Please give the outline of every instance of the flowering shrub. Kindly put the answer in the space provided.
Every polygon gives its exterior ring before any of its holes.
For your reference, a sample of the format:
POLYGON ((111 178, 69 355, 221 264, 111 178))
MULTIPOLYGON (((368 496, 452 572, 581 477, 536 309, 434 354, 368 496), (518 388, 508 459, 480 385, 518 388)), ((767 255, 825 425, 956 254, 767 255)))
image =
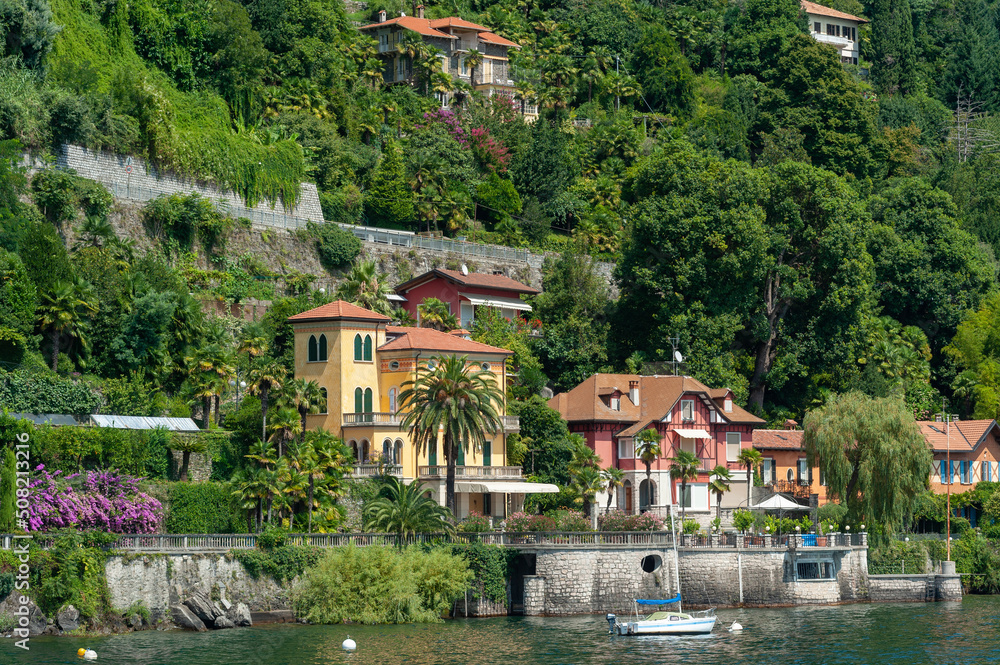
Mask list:
POLYGON ((448 109, 438 109, 424 114, 424 120, 443 124, 454 139, 462 146, 471 149, 478 162, 490 170, 502 173, 506 172, 510 157, 508 148, 490 135, 489 130, 483 127, 475 127, 467 131, 462 125, 459 117, 452 111, 448 109))
POLYGON ((138 490, 138 479, 112 471, 93 471, 62 476, 60 470, 50 474, 42 464, 35 469, 41 474, 29 483, 28 531, 47 531, 60 528, 95 529, 117 533, 154 533, 160 521, 162 507, 159 501, 138 490))
POLYGON ((663 520, 657 516, 650 513, 646 513, 635 515, 629 515, 617 510, 598 517, 599 530, 604 531, 655 531, 663 529, 663 520))
POLYGON ((522 512, 511 514, 507 519, 506 528, 507 532, 532 532, 557 531, 555 520, 551 517, 543 515, 529 515, 522 512))
POLYGON ((457 528, 461 532, 479 533, 489 531, 491 527, 489 518, 475 511, 470 511, 469 516, 459 523, 457 528))
POLYGON ((556 523, 556 530, 562 531, 579 532, 591 530, 591 524, 590 519, 585 517, 580 511, 560 510, 550 514, 556 523))

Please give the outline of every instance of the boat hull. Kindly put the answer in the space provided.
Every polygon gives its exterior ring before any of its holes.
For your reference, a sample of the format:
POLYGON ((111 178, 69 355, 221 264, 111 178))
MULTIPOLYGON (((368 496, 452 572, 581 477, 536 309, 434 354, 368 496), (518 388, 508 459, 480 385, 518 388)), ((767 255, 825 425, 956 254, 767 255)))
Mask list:
POLYGON ((711 617, 671 620, 669 619, 628 622, 616 624, 616 629, 619 635, 682 635, 705 634, 710 633, 714 628, 717 618, 711 617))

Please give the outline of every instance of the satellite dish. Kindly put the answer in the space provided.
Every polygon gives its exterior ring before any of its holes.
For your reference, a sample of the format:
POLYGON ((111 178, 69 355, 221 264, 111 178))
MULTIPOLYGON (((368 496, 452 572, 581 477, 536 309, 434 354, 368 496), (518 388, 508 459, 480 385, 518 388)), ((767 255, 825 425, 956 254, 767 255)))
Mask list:
POLYGON ((675 361, 679 363, 684 362, 684 359, 682 355, 679 351, 675 350, 673 356, 674 354, 674 357, 675 361))
POLYGON ((470 273, 466 264, 462 264, 461 267, 461 271, 462 275, 466 276, 470 273))

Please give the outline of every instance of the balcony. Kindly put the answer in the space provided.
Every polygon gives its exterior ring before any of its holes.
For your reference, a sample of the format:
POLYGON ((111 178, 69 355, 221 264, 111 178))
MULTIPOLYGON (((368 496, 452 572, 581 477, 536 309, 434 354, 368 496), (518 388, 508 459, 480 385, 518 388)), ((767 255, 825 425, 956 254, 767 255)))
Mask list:
POLYGON ((515 433, 520 431, 519 420, 518 416, 506 416, 501 416, 504 433, 515 433))
MULTIPOLYGON (((480 479, 521 479, 523 469, 519 466, 455 466, 455 476, 457 480, 480 479)), ((419 479, 434 478, 445 478, 447 473, 447 465, 418 466, 418 475, 419 479)))
POLYGON ((378 476, 393 476, 398 478, 402 478, 402 465, 396 464, 354 464, 351 476, 357 478, 368 478, 378 476))
POLYGON ((401 427, 404 420, 408 414, 404 413, 372 412, 374 413, 343 413, 343 427, 369 427, 373 426, 388 427, 401 427))
POLYGON ((766 484, 765 487, 771 491, 781 493, 788 494, 798 499, 809 499, 811 494, 811 489, 810 485, 806 485, 800 484, 795 481, 779 480, 771 484, 766 484))

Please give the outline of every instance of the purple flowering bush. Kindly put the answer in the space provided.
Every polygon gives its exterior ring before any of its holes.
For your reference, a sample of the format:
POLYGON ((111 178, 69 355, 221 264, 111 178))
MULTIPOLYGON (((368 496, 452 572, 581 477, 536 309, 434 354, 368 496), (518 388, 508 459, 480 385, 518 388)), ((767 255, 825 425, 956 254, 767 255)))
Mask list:
POLYGON ((661 530, 665 527, 662 518, 647 512, 635 515, 629 515, 618 509, 598 517, 599 531, 656 531, 661 530))
POLYGON ((162 517, 162 507, 159 501, 139 490, 138 479, 113 470, 89 471, 79 474, 62 475, 61 470, 49 473, 42 464, 36 468, 37 476, 29 483, 28 531, 48 531, 61 528, 73 528, 79 530, 99 530, 116 533, 155 533, 162 517))

